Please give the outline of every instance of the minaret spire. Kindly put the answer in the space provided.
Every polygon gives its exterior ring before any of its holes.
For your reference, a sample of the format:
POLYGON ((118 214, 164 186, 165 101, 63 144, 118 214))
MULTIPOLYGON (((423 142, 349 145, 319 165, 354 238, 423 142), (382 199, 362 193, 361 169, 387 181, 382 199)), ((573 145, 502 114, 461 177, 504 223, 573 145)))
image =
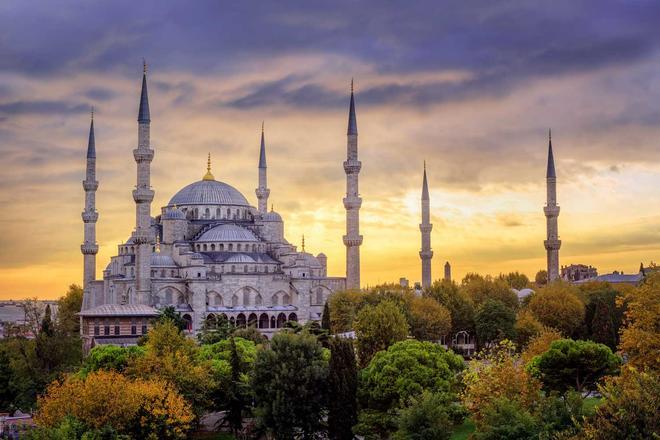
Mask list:
POLYGON ((267 187, 267 172, 266 153, 264 127, 264 122, 262 121, 261 139, 258 169, 258 186, 255 191, 255 193, 258 199, 258 211, 261 215, 267 213, 268 198, 271 191, 267 187))
POLYGON ((209 181, 215 180, 214 176, 211 171, 211 154, 209 151, 207 159, 207 171, 205 175, 203 176, 203 180, 211 180, 209 181))
POLYGON ((559 250, 561 246, 561 242, 558 238, 558 216, 561 208, 557 205, 556 186, 556 177, 553 152, 551 134, 549 129, 548 136, 548 155, 546 179, 547 191, 547 202, 544 211, 546 217, 547 239, 543 242, 547 253, 547 265, 548 281, 550 282, 559 278, 559 250))
POLYGON ((354 93, 354 83, 351 79, 351 89, 347 135, 347 159, 343 164, 347 181, 347 189, 346 196, 343 200, 346 211, 346 233, 343 237, 343 241, 346 247, 346 289, 360 289, 360 246, 364 238, 359 233, 359 211, 363 200, 359 197, 358 178, 362 163, 358 160, 358 137, 354 93))
POLYGON ((85 192, 85 208, 82 214, 82 219, 84 223, 84 241, 81 246, 81 250, 84 259, 83 276, 83 287, 84 293, 83 308, 90 308, 95 306, 90 283, 95 280, 96 272, 96 255, 98 252, 98 246, 96 242, 96 232, 95 228, 98 217, 98 213, 95 207, 95 193, 98 188, 99 183, 96 179, 96 157, 93 110, 92 108, 86 158, 86 175, 82 185, 85 192))
POLYGON ((426 163, 424 162, 423 180, 422 187, 421 205, 422 211, 422 221, 419 226, 421 233, 421 250, 419 254, 422 261, 422 287, 426 288, 430 287, 432 282, 431 267, 433 252, 431 249, 431 233, 433 225, 430 222, 430 201, 426 170, 426 163))
POLYGON ((150 164, 154 156, 154 151, 150 145, 150 116, 147 87, 147 71, 146 62, 143 62, 143 72, 141 92, 138 115, 138 147, 132 151, 137 165, 137 182, 136 187, 133 191, 133 197, 136 204, 136 226, 134 236, 134 240, 137 245, 136 260, 135 264, 136 270, 136 288, 137 298, 129 298, 130 302, 147 305, 151 305, 151 257, 154 238, 151 222, 151 203, 155 194, 150 185, 150 164))

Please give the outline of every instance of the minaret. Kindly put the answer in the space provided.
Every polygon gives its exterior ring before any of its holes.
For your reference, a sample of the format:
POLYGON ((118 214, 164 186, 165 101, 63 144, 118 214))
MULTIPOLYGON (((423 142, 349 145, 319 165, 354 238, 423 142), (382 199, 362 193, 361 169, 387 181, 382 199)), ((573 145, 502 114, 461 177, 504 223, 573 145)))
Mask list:
POLYGON ((261 214, 267 214, 267 209, 268 199, 270 191, 267 187, 267 174, 266 153, 265 149, 264 126, 262 121, 260 153, 258 169, 258 186, 255 191, 258 201, 258 212, 261 214))
POLYGON ((431 286, 432 279, 431 270, 431 264, 433 255, 433 251, 431 249, 431 237, 432 225, 430 222, 430 202, 427 179, 425 161, 424 163, 423 182, 421 199, 422 217, 422 221, 419 226, 421 233, 421 250, 419 254, 422 261, 422 288, 427 288, 431 286))
POLYGON ((561 242, 558 238, 558 217, 560 209, 557 204, 556 187, 556 177, 551 137, 551 133, 549 130, 549 142, 546 181, 547 183, 547 202, 544 211, 547 221, 547 238, 544 242, 545 249, 547 250, 547 265, 548 281, 551 282, 559 278, 559 250, 561 246, 561 242))
POLYGON ((346 285, 347 289, 360 289, 360 257, 359 246, 362 244, 363 238, 359 233, 359 210, 361 206, 362 200, 359 196, 358 183, 358 177, 361 167, 361 163, 358 159, 358 137, 353 86, 353 81, 351 81, 351 90, 347 136, 347 159, 343 164, 347 180, 347 189, 346 196, 343 200, 346 211, 346 235, 343 236, 343 241, 346 247, 346 285))
POLYGON ((151 227, 151 203, 155 195, 150 185, 150 164, 154 156, 154 152, 150 147, 150 115, 148 99, 146 75, 147 71, 145 62, 143 72, 142 85, 138 116, 138 147, 133 152, 137 167, 137 185, 133 192, 133 197, 136 204, 136 228, 134 238, 137 245, 136 264, 136 281, 137 303, 151 305, 151 257, 154 238, 151 227))
POLYGON ((444 280, 449 281, 451 281, 451 266, 448 260, 445 264, 444 269, 444 280))
MULTIPOLYGON (((96 157, 93 112, 93 108, 92 110, 86 160, 86 178, 82 183, 85 193, 85 209, 82 213, 82 219, 84 223, 84 242, 81 246, 81 250, 84 259, 83 282, 83 288, 85 293, 85 297, 90 298, 89 288, 90 282, 95 279, 96 271, 96 255, 98 252, 98 246, 96 242, 96 232, 95 228, 98 218, 98 214, 95 207, 95 193, 99 184, 96 178, 96 157)), ((87 304, 88 307, 93 307, 95 304, 87 304)))

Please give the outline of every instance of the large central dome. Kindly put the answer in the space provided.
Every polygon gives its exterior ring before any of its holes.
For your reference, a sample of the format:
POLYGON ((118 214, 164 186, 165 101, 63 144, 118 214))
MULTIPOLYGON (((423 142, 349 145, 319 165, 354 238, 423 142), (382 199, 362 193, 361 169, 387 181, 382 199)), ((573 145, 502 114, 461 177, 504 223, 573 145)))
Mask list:
POLYGON ((212 180, 202 180, 193 183, 185 187, 176 193, 169 202, 169 205, 176 205, 180 206, 191 205, 217 205, 250 206, 246 198, 235 188, 223 182, 212 180))

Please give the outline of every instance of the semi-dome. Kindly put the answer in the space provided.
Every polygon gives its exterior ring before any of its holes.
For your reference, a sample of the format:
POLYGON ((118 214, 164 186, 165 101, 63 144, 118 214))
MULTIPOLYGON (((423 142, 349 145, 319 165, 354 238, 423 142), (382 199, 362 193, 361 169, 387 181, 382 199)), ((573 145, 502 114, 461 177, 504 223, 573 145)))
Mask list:
POLYGON ((202 180, 193 183, 185 187, 176 193, 169 202, 169 206, 176 205, 222 205, 245 206, 250 206, 246 198, 235 188, 223 182, 212 180, 202 180))
POLYGON ((162 216, 161 218, 164 220, 185 220, 186 216, 181 210, 174 206, 167 208, 165 212, 162 216))
POLYGON ((258 242, 259 240, 254 233, 249 230, 234 224, 221 224, 210 229, 205 232, 199 237, 198 242, 227 242, 231 241, 235 242, 239 241, 258 242))
POLYGON ((163 266, 168 267, 177 266, 172 257, 171 256, 155 252, 151 256, 151 267, 158 266, 163 266))
POLYGON ((263 221, 278 222, 282 222, 282 217, 277 212, 273 211, 266 212, 268 213, 263 214, 262 219, 263 221))

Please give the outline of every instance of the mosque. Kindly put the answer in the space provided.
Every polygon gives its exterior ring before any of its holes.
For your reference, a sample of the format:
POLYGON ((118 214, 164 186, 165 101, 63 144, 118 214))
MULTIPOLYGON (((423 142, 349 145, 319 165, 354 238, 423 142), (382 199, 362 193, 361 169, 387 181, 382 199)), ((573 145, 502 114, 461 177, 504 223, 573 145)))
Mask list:
POLYGON ((358 176, 361 166, 357 153, 357 127, 354 96, 351 88, 347 137, 347 159, 344 164, 347 181, 347 194, 343 201, 347 212, 347 233, 343 238, 347 251, 347 277, 328 277, 327 258, 323 253, 313 255, 293 245, 284 236, 283 218, 276 212, 268 209, 268 197, 266 145, 263 125, 258 161, 257 207, 253 206, 243 194, 230 184, 214 179, 209 155, 206 174, 201 179, 182 188, 152 217, 151 208, 154 192, 150 184, 150 167, 156 153, 150 143, 150 115, 146 66, 143 73, 138 115, 138 144, 133 153, 137 166, 137 183, 132 193, 136 206, 135 229, 103 270, 103 280, 95 280, 97 247, 95 226, 99 216, 95 204, 95 193, 99 185, 96 176, 96 150, 93 115, 90 126, 86 160, 85 207, 82 216, 84 227, 84 242, 81 246, 84 262, 83 288, 84 296, 81 316, 81 332, 87 348, 100 344, 131 345, 149 329, 151 320, 163 307, 172 306, 187 321, 188 331, 195 335, 205 323, 223 317, 238 326, 254 326, 268 337, 290 321, 304 322, 320 320, 327 297, 336 290, 360 289, 359 249, 363 239, 359 231, 359 210, 362 202, 358 194, 358 176))
MULTIPOLYGON (((353 87, 351 83, 347 136, 347 159, 343 162, 347 190, 343 202, 346 212, 346 234, 342 237, 346 250, 346 277, 328 277, 327 258, 323 252, 315 256, 305 251, 304 242, 300 251, 285 238, 282 216, 268 208, 266 143, 263 126, 258 160, 257 207, 252 206, 246 197, 230 184, 216 180, 213 174, 209 154, 206 173, 201 179, 180 189, 154 217, 150 210, 155 193, 150 184, 150 171, 155 152, 150 143, 150 117, 146 65, 143 72, 138 114, 138 142, 133 154, 137 167, 137 181, 132 193, 136 205, 135 228, 103 271, 103 280, 96 280, 96 223, 99 217, 95 204, 95 194, 99 184, 96 178, 96 152, 93 115, 90 125, 86 162, 86 179, 82 182, 85 193, 85 208, 81 215, 84 225, 84 241, 81 247, 84 263, 81 332, 86 349, 99 344, 132 345, 148 330, 154 317, 165 307, 171 306, 186 320, 189 334, 195 334, 208 324, 222 317, 237 326, 253 326, 269 337, 289 321, 304 322, 321 320, 326 299, 335 291, 360 288, 360 248, 363 238, 359 231, 359 212, 361 204, 358 181, 361 165, 358 156, 358 132, 353 87)), ((559 241, 557 221, 558 213, 554 159, 550 137, 546 178, 547 202, 544 211, 547 222, 547 239, 543 242, 547 252, 548 279, 552 281, 559 277, 559 241)), ((430 287, 432 282, 431 270, 433 253, 431 245, 430 201, 426 169, 424 165, 421 196, 421 290, 430 287)), ((451 267, 448 261, 444 267, 444 279, 451 280, 451 267)), ((453 344, 469 343, 466 336, 453 344)))

